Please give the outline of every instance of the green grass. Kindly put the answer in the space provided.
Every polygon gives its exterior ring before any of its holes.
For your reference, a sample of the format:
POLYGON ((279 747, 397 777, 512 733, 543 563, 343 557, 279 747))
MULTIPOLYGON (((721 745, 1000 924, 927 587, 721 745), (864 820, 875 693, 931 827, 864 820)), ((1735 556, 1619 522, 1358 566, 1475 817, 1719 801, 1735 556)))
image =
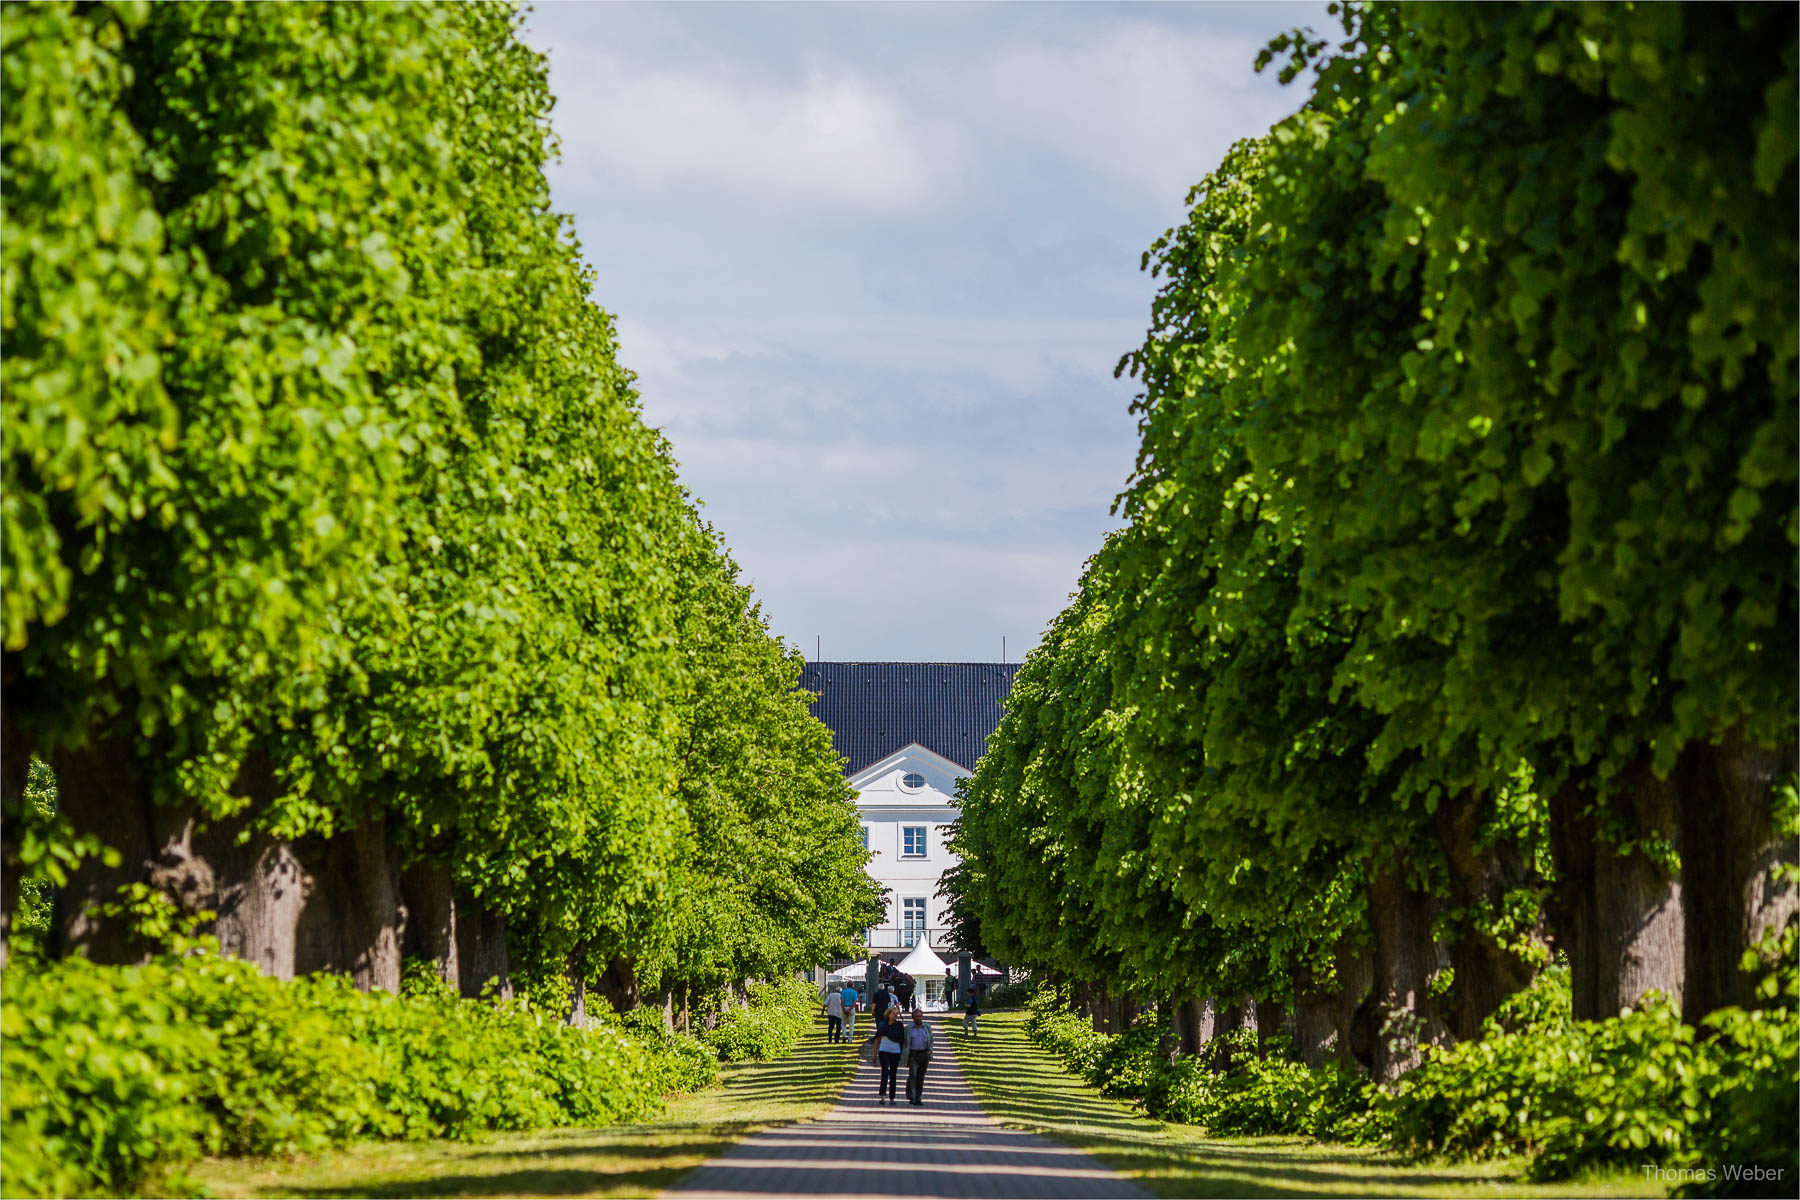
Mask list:
POLYGON ((955 1052, 981 1105, 1002 1124, 1031 1130, 1063 1144, 1086 1151, 1154 1192, 1170 1197, 1463 1196, 1663 1196, 1667 1192, 1635 1175, 1620 1173, 1548 1185, 1525 1184, 1506 1164, 1409 1163, 1370 1149, 1322 1143, 1299 1137, 1212 1137, 1197 1127, 1162 1123, 1089 1087, 1025 1037, 1023 1012, 983 1014, 981 1037, 972 1043, 953 1031, 955 1052))
POLYGON ((484 1197, 509 1196, 604 1197, 645 1196, 668 1187, 693 1168, 759 1130, 816 1117, 832 1107, 857 1067, 849 1045, 827 1043, 822 1021, 789 1056, 772 1062, 724 1066, 719 1087, 671 1100, 664 1118, 640 1125, 500 1135, 482 1142, 367 1142, 313 1157, 290 1159, 211 1159, 190 1168, 164 1194, 193 1194, 192 1184, 215 1196, 386 1197, 484 1197))

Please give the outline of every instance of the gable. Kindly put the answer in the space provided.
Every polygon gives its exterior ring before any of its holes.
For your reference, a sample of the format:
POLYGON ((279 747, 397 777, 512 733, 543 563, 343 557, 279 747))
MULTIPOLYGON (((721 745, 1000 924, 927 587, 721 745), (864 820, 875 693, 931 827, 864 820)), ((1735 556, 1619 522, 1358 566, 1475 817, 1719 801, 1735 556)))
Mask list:
POLYGON ((849 777, 849 783, 859 791, 858 805, 888 805, 911 807, 955 804, 955 782, 970 773, 959 765, 922 746, 911 744, 849 777), (924 787, 916 789, 905 787, 904 780, 910 773, 924 778, 924 787))

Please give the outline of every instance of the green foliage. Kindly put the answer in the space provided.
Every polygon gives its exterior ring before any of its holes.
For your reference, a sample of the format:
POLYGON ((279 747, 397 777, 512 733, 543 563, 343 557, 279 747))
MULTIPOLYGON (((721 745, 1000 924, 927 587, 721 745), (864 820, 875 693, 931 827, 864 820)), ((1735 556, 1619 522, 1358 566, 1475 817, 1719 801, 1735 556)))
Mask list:
POLYGON ((1007 1008, 1028 1005, 1043 987, 1040 981, 1034 977, 1027 978, 995 986, 990 989, 983 1003, 985 1008, 1007 1008))
POLYGON ((719 1058, 711 1047, 696 1037, 666 1029, 663 1010, 644 1006, 620 1016, 621 1025, 632 1038, 650 1048, 652 1060, 664 1069, 654 1088, 659 1094, 668 1095, 700 1091, 714 1084, 719 1076, 719 1058))
MULTIPOLYGON (((1414 992, 1410 1009, 1377 1014, 1386 1031, 1474 1030, 1504 993, 1548 964, 1547 928, 1582 963, 1583 1010, 1604 1008, 1612 963, 1573 914, 1603 910, 1614 848, 1684 871, 1668 823, 1699 839, 1719 821, 1749 829, 1732 865, 1686 865, 1682 901, 1695 931, 1725 909, 1752 930, 1741 875, 1781 856, 1775 886, 1791 886, 1792 789, 1730 784, 1732 754, 1791 761, 1797 649, 1796 262, 1795 12, 1763 7, 1365 4, 1345 6, 1341 41, 1290 34, 1270 48, 1289 79, 1312 73, 1309 103, 1262 137, 1236 145, 1191 193, 1187 219, 1151 245, 1143 264, 1160 281, 1144 342, 1119 364, 1139 381, 1140 456, 1118 507, 1126 522, 1091 558, 1076 593, 1021 669, 1004 718, 963 794, 955 906, 1002 959, 1133 997, 1329 995, 1338 958, 1380 938, 1448 949, 1451 967, 1382 990, 1414 992), (1372 913, 1377 898, 1398 895, 1419 906, 1372 913), (1580 852, 1600 841, 1601 865, 1585 872, 1580 852), (1675 816, 1645 815, 1668 795, 1675 816)), ((1762 1061, 1787 1035, 1775 1009, 1688 1026, 1655 1008, 1532 1042, 1553 1005, 1539 996, 1457 1049, 1471 1075, 1440 1108, 1474 1124, 1458 1145, 1482 1142, 1479 1093, 1523 1121, 1534 1075, 1591 1100, 1567 1146, 1532 1143, 1547 1172, 1700 1140, 1715 1109, 1666 1090, 1687 1061, 1762 1061), (1534 1058, 1559 1046, 1583 1066, 1565 1071, 1534 1058), (1507 1036, 1493 1065, 1479 1065, 1480 1044, 1507 1036), (1675 1045, 1664 1062, 1648 1050, 1658 1031, 1675 1045)), ((1337 1086, 1253 1055, 1240 1082, 1193 1074, 1167 1082, 1183 1109, 1236 1128, 1398 1122, 1399 1110, 1333 1099, 1307 1118, 1298 1097, 1337 1086)), ((1062 1019, 1035 1018, 1069 1061, 1090 1072, 1105 1048, 1062 1019)), ((1717 962, 1689 994, 1716 1004, 1717 962)), ((1731 1103, 1757 1106, 1743 1075, 1731 1103)))
POLYGON ((1288 1134, 1382 1146, 1418 1157, 1522 1158, 1532 1179, 1561 1181, 1596 1168, 1655 1164, 1687 1172, 1732 1163, 1793 1170, 1796 1105, 1791 1073, 1800 1045, 1793 963, 1794 930, 1769 948, 1786 959, 1757 965, 1769 978, 1767 1007, 1719 1010, 1697 1030, 1659 997, 1615 1020, 1573 1022, 1566 969, 1552 969, 1494 1013, 1481 1040, 1426 1049, 1426 1062, 1389 1089, 1376 1089, 1353 1067, 1335 1061, 1317 1069, 1292 1060, 1281 1037, 1260 1044, 1254 1031, 1238 1030, 1216 1039, 1200 1054, 1168 1060, 1157 1051, 1162 1029, 1147 1020, 1118 1035, 1099 1034, 1052 989, 1041 989, 1028 1006, 1027 1035, 1102 1092, 1138 1102, 1153 1118, 1202 1126, 1215 1135, 1288 1134))
POLYGON ((1374 1089, 1353 1069, 1335 1063, 1318 1070, 1288 1059, 1280 1039, 1261 1047, 1253 1030, 1238 1030, 1213 1040, 1202 1054, 1167 1058, 1159 1049, 1168 1032, 1155 1020, 1142 1020, 1118 1036, 1096 1032, 1051 989, 1042 989, 1028 1006, 1027 1035, 1104 1094, 1135 1101, 1156 1119, 1199 1125, 1218 1135, 1296 1134, 1341 1140, 1371 1140, 1370 1104, 1374 1089))
POLYGON ((1604 1022, 1572 1022, 1565 1006, 1546 1020, 1545 1012, 1567 985, 1553 984, 1495 1017, 1482 1040, 1427 1051, 1427 1061, 1376 1102, 1390 1126, 1390 1145, 1413 1154, 1526 1158, 1531 1178, 1559 1181, 1594 1167, 1655 1162, 1677 1170, 1744 1162, 1794 1170, 1793 1128, 1798 1117, 1790 1071, 1800 1051, 1800 1023, 1792 1003, 1753 1011, 1727 1008, 1710 1015, 1700 1029, 1683 1024, 1672 1006, 1654 995, 1637 1010, 1604 1022))
POLYGON ((817 1026, 818 993, 809 982, 788 978, 775 983, 750 983, 746 1005, 729 1003, 713 1028, 703 1032, 699 1039, 714 1051, 721 1062, 773 1059, 787 1054, 808 1030, 817 1026))
POLYGON ((579 1030, 523 1006, 460 1000, 445 987, 416 984, 406 998, 357 992, 342 978, 324 976, 283 983, 239 962, 202 953, 126 968, 97 967, 81 959, 7 970, 3 1007, 3 1170, 8 1195, 131 1193, 152 1171, 206 1154, 304 1153, 354 1138, 467 1138, 487 1130, 606 1124, 641 1119, 658 1111, 660 1095, 711 1080, 690 1049, 608 1025, 579 1030))

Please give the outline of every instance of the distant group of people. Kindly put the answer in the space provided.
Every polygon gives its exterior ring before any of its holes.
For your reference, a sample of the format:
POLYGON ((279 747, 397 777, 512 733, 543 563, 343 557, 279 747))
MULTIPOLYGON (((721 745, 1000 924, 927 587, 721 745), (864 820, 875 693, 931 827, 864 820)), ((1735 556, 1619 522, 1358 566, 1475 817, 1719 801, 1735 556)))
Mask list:
MULTIPOLYGON (((877 987, 867 1003, 875 1028, 869 1039, 874 1045, 874 1057, 880 1068, 878 1103, 890 1105, 897 1103, 898 1076, 902 1065, 907 1069, 906 1097, 910 1105, 922 1106, 925 1081, 934 1048, 934 1032, 920 1008, 911 1006, 915 986, 909 978, 877 987), (910 1008, 910 1025, 904 1017, 910 1008)), ((823 998, 829 1042, 854 1042, 857 1013, 862 1005, 861 992, 848 982, 839 989, 828 989, 823 998)), ((980 1011, 980 987, 964 988, 963 1031, 968 1038, 977 1037, 980 1011)), ((947 1003, 953 1004, 958 983, 946 970, 945 993, 947 1003)))

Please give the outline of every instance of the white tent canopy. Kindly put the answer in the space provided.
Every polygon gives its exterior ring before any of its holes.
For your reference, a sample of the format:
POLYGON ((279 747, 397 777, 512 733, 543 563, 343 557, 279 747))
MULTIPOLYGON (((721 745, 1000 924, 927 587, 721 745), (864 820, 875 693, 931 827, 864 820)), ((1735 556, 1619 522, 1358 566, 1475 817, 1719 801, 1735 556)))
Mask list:
POLYGON ((911 976, 918 981, 930 976, 940 976, 946 971, 946 964, 922 939, 919 944, 894 968, 911 976))

